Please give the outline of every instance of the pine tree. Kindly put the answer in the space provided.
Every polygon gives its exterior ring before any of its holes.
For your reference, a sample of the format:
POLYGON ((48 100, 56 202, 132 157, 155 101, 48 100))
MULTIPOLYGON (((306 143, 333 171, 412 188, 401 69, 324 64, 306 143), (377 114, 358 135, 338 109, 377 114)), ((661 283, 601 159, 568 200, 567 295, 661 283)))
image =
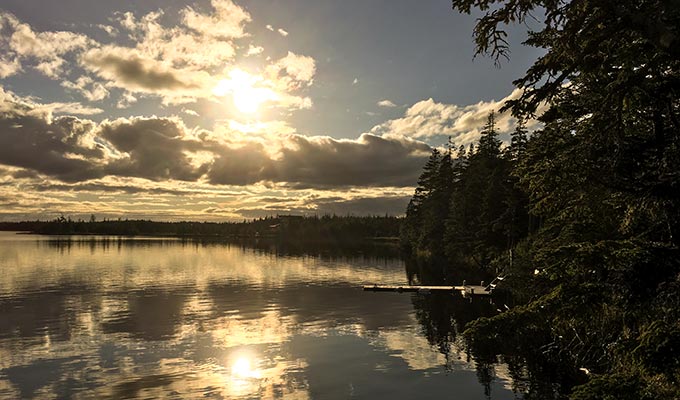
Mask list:
POLYGON ((404 247, 411 251, 416 252, 419 250, 421 242, 422 232, 425 225, 423 220, 430 202, 429 200, 433 193, 437 184, 437 175, 439 171, 442 159, 441 154, 438 149, 433 148, 430 156, 424 167, 422 172, 418 180, 418 185, 413 196, 408 205, 403 228, 401 230, 401 240, 404 247))
POLYGON ((441 158, 435 175, 433 188, 424 204, 422 218, 423 224, 419 243, 419 247, 431 255, 438 256, 443 255, 442 246, 444 238, 445 224, 445 217, 449 212, 450 199, 452 194, 454 181, 452 154, 452 145, 449 138, 447 145, 447 150, 441 158))
POLYGON ((511 134, 511 138, 510 145, 508 148, 508 152, 509 158, 512 162, 516 162, 523 156, 526 151, 528 142, 528 136, 527 132, 525 119, 523 117, 519 117, 516 122, 515 129, 511 134))
POLYGON ((544 337, 544 342, 522 340, 524 329, 514 329, 513 352, 523 342, 527 351, 542 345, 555 345, 562 364, 587 368, 599 375, 573 393, 572 398, 584 399, 617 398, 680 398, 680 354, 676 347, 680 340, 680 263, 680 135, 680 96, 676 88, 680 74, 680 8, 675 1, 637 0, 570 2, 470 0, 453 0, 453 8, 469 13, 474 6, 484 11, 475 28, 476 51, 500 58, 508 55, 505 26, 510 21, 524 22, 538 7, 545 16, 525 43, 546 51, 515 84, 522 89, 524 94, 508 103, 515 115, 533 115, 542 104, 549 108, 540 118, 545 128, 533 134, 517 165, 521 183, 530 190, 531 212, 542 219, 541 228, 527 240, 527 267, 541 271, 530 284, 536 300, 508 315, 486 321, 471 330, 479 336, 496 337, 503 326, 531 326, 532 337, 544 337))
POLYGON ((495 158, 500 154, 501 142, 498 138, 498 132, 495 124, 495 112, 491 111, 487 118, 487 122, 482 131, 477 148, 477 154, 485 158, 495 158))

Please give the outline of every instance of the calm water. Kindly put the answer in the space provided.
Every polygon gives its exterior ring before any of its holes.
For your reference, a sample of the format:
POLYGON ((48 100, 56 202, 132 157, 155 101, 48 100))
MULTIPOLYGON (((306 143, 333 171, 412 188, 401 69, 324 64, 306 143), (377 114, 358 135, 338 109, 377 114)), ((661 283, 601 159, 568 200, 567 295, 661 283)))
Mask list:
MULTIPOLYGON (((223 243, 195 243, 169 239, 129 239, 84 237, 58 238, 0 232, 0 398, 230 398, 335 399, 357 398, 424 399, 514 399, 504 367, 482 373, 456 344, 457 322, 439 312, 437 301, 451 301, 408 294, 362 292, 358 287, 367 283, 406 284, 408 275, 403 261, 385 251, 372 252, 359 249, 324 251, 261 246, 257 248, 223 243)), ((462 300, 451 307, 466 310, 462 300)))

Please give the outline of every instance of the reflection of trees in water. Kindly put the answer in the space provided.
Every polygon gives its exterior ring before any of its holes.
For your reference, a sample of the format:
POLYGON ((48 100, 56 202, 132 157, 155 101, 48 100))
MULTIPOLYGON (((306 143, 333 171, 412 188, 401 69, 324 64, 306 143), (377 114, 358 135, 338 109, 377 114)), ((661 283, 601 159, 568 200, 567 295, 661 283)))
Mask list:
POLYGON ((471 353, 463 341, 462 334, 465 328, 466 324, 480 317, 489 316, 494 313, 495 307, 488 299, 478 298, 472 300, 464 298, 457 294, 450 294, 435 293, 427 295, 413 295, 412 300, 418 322, 421 324, 423 334, 431 345, 436 347, 445 357, 447 361, 447 370, 452 366, 463 348, 467 351, 467 358, 472 357, 475 361, 479 382, 483 385, 485 392, 489 397, 491 385, 494 379, 494 367, 496 360, 485 362, 478 355, 471 353))
POLYGON ((419 285, 461 285, 465 280, 469 284, 478 284, 482 281, 489 282, 495 277, 487 271, 477 268, 472 268, 468 266, 454 266, 442 259, 426 259, 414 257, 405 259, 407 278, 410 284, 419 285))
MULTIPOLYGON (((522 338, 523 343, 510 342, 504 338, 518 337, 507 332, 498 331, 494 340, 483 341, 473 340, 463 334, 469 322, 496 314, 512 301, 500 290, 498 295, 494 295, 493 302, 484 298, 466 299, 459 295, 436 293, 425 295, 413 295, 412 300, 417 319, 428 342, 444 355, 447 361, 447 367, 451 366, 460 352, 464 351, 468 360, 474 360, 477 376, 484 389, 486 397, 491 398, 491 384, 495 380, 497 368, 507 369, 507 378, 511 380, 512 389, 526 400, 562 399, 578 378, 560 366, 559 357, 551 358, 544 355, 551 349, 535 349, 536 338, 529 335, 522 338)), ((465 279, 469 283, 488 278, 483 271, 453 270, 439 263, 413 259, 409 259, 405 262, 407 278, 410 284, 440 285, 444 282, 452 285, 461 283, 465 279)))
POLYGON ((97 249, 111 250, 126 247, 135 247, 139 248, 165 246, 195 247, 236 246, 244 250, 260 252, 280 256, 313 256, 325 260, 330 260, 342 257, 349 258, 363 258, 392 259, 401 257, 399 247, 396 243, 386 241, 360 240, 320 240, 312 238, 279 239, 269 238, 253 239, 218 237, 201 237, 189 238, 157 237, 93 236, 53 236, 46 240, 40 239, 36 242, 38 246, 44 245, 67 253, 73 247, 80 248, 89 247, 93 253, 97 249))

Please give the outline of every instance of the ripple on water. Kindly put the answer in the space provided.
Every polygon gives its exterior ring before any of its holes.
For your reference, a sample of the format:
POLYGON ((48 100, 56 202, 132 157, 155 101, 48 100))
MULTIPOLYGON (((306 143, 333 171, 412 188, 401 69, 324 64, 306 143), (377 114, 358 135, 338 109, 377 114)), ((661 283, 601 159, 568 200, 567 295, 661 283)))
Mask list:
MULTIPOLYGON (((472 366, 461 361, 456 373, 445 375, 447 359, 425 335, 416 315, 411 295, 388 293, 381 294, 362 292, 359 285, 370 283, 407 284, 404 264, 399 258, 314 256, 219 244, 195 244, 169 239, 73 238, 69 240, 31 236, 14 237, 0 233, 0 379, 0 398, 60 397, 143 398, 177 397, 258 398, 378 397, 413 398, 425 392, 436 398, 455 392, 463 398, 486 398, 472 366)), ((493 392, 501 398, 512 393, 497 385, 493 392)))

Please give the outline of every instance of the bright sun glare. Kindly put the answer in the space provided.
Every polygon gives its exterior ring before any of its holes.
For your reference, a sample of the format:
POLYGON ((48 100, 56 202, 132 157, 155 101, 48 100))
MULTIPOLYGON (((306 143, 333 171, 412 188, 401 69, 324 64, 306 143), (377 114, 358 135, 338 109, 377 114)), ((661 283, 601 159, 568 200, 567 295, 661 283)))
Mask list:
POLYGON ((241 70, 236 69, 229 72, 229 79, 224 79, 219 81, 213 92, 216 96, 223 97, 228 95, 232 96, 234 105, 241 113, 255 113, 263 103, 274 99, 275 93, 270 89, 255 86, 261 78, 249 74, 241 70))
POLYGON ((246 357, 239 357, 233 364, 231 369, 232 375, 238 378, 244 379, 245 378, 259 378, 259 372, 253 369, 250 359, 246 357))

